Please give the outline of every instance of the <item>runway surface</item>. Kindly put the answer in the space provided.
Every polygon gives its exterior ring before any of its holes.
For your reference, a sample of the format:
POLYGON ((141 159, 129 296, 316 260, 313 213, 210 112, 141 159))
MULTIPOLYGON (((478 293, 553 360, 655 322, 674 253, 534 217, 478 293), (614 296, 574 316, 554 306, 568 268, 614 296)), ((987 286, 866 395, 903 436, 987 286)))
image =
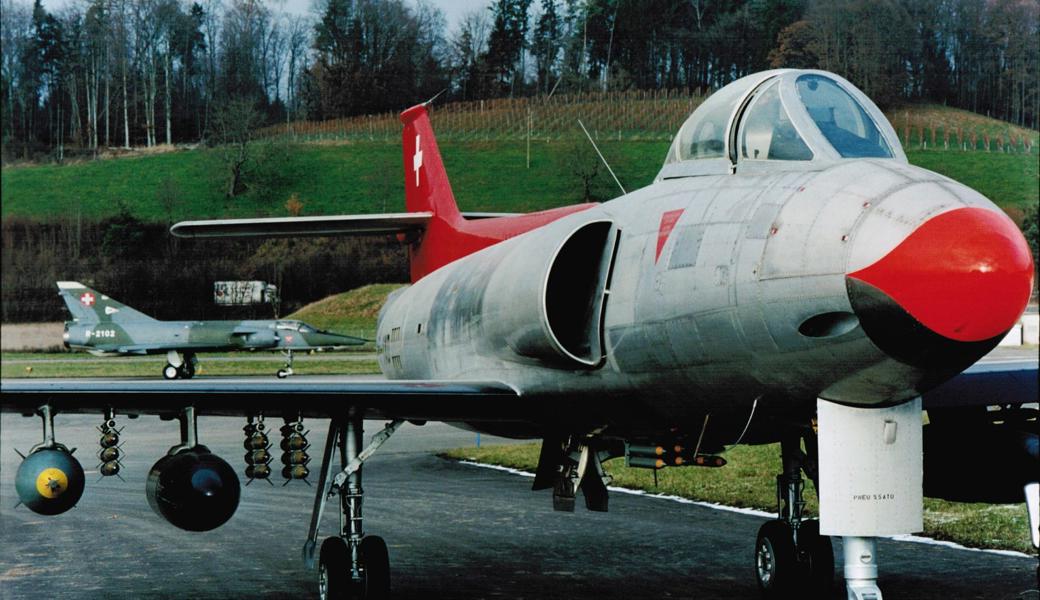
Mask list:
MULTIPOLYGON (((644 599, 669 598, 737 599, 758 597, 751 569, 754 539, 762 518, 647 497, 613 493, 609 513, 554 513, 549 492, 530 492, 530 478, 436 458, 435 449, 474 445, 475 434, 438 424, 404 426, 366 466, 365 531, 386 537, 391 554, 393 598, 644 599)), ((303 567, 299 552, 306 535, 314 489, 298 482, 285 487, 258 482, 244 488, 239 510, 229 523, 210 533, 189 533, 176 529, 151 512, 143 494, 149 466, 178 441, 176 424, 151 417, 124 419, 125 483, 113 478, 98 482, 94 472, 98 417, 60 415, 57 419, 58 440, 80 449, 76 453, 88 471, 87 490, 76 509, 56 517, 41 517, 16 504, 13 481, 19 458, 13 449, 25 451, 39 439, 39 420, 3 414, 0 431, 0 598, 316 598, 315 574, 303 567)), ((1036 560, 887 540, 880 542, 881 584, 886 599, 991 599, 1034 598, 1036 560)), ((241 419, 206 418, 200 420, 200 440, 242 472, 241 419)), ((320 457, 327 422, 311 420, 312 456, 320 457)), ((335 511, 324 519, 323 536, 334 529, 335 511)), ((379 423, 367 423, 366 438, 378 429, 379 423)), ((834 599, 844 598, 843 586, 836 585, 834 599)), ((484 444, 501 441, 484 435, 484 444)))

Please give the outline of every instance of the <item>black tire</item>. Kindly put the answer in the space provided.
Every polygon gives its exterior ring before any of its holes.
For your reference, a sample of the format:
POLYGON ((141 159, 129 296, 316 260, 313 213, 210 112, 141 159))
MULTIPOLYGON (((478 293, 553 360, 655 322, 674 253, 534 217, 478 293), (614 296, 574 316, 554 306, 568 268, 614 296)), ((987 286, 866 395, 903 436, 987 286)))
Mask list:
POLYGON ((192 378, 195 374, 195 366, 192 358, 185 357, 185 361, 181 367, 181 376, 186 379, 192 378))
POLYGON ((758 532, 755 549, 755 566, 756 580, 763 597, 767 600, 781 600, 798 597, 799 564, 791 530, 785 521, 773 520, 765 523, 758 532))
POLYGON ((819 528, 819 521, 815 520, 803 521, 799 529, 798 544, 799 557, 804 571, 806 590, 805 598, 826 598, 830 596, 833 586, 835 565, 833 549, 830 537, 820 535, 819 528))
POLYGON ((280 379, 285 379, 288 375, 287 371, 283 369, 279 369, 276 373, 276 377, 280 379))
POLYGON ((178 379, 180 375, 180 370, 172 365, 168 363, 163 369, 162 373, 164 378, 168 380, 178 379))
POLYGON ((346 542, 341 537, 330 537, 323 542, 320 550, 318 572, 319 599, 324 600, 346 600, 352 597, 350 593, 352 587, 350 563, 350 556, 346 542))
POLYGON ((363 600, 388 600, 390 596, 390 573, 388 549, 384 540, 378 536, 365 536, 361 541, 358 552, 360 565, 363 570, 363 579, 361 589, 357 597, 363 600))

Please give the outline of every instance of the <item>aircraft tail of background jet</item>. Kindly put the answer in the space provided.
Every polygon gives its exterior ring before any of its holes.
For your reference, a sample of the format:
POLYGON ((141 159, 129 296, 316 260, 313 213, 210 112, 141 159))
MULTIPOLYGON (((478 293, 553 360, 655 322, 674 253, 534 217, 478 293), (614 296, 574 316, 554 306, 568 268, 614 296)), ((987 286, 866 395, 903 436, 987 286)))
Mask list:
POLYGON ((155 321, 155 319, 90 288, 78 282, 58 281, 59 293, 76 322, 80 324, 88 324, 110 322, 118 323, 144 321, 155 321))

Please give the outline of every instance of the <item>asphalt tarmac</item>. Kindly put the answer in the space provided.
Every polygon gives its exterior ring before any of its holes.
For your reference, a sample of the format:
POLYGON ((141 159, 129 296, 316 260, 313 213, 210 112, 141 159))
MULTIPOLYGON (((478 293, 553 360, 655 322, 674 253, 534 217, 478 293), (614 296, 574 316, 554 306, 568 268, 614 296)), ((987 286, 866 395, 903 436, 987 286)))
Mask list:
MULTIPOLYGON (((399 600, 423 598, 612 599, 698 598, 719 600, 758 597, 751 568, 754 539, 763 518, 661 499, 612 493, 610 513, 589 513, 579 505, 577 514, 553 513, 549 492, 530 492, 530 478, 437 458, 435 449, 475 445, 475 434, 439 424, 403 427, 365 467, 365 530, 385 537, 391 556, 393 597, 399 600)), ((244 488, 239 510, 229 523, 210 533, 188 533, 172 527, 151 511, 143 494, 149 466, 178 440, 176 424, 151 417, 124 419, 125 482, 111 477, 100 482, 94 465, 99 417, 59 415, 56 422, 59 441, 80 448, 76 453, 88 471, 86 491, 77 508, 57 517, 42 517, 16 505, 13 481, 19 459, 14 449, 25 451, 40 438, 39 420, 3 414, 0 431, 0 598, 316 598, 316 577, 300 560, 315 489, 297 481, 287 486, 256 482, 244 488)), ((878 546, 885 599, 992 599, 1035 598, 1035 558, 999 555, 884 539, 878 546)), ((202 418, 199 427, 200 440, 242 472, 241 419, 202 418)), ((310 420, 315 471, 324 441, 326 421, 310 420)), ((336 514, 331 510, 323 521, 323 536, 333 530, 336 514)), ((844 598, 843 585, 835 585, 834 599, 844 598)), ((367 423, 366 438, 381 424, 367 423)), ((505 441, 483 436, 483 444, 505 441)))

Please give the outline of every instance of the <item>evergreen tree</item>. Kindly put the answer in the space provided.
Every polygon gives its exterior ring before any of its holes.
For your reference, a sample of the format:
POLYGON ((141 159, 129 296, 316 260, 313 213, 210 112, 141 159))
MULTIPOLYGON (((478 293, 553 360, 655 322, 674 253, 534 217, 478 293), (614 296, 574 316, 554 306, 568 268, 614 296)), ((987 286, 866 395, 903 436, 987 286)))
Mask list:
POLYGON ((529 23, 528 14, 532 0, 497 0, 493 7, 494 23, 490 36, 485 61, 488 70, 495 78, 494 84, 498 92, 512 96, 523 83, 523 60, 529 23))
POLYGON ((537 89, 543 93, 549 93, 558 78, 558 71, 562 41, 562 23, 558 13, 556 0, 541 0, 541 13, 538 18, 533 37, 531 51, 537 70, 537 89))

